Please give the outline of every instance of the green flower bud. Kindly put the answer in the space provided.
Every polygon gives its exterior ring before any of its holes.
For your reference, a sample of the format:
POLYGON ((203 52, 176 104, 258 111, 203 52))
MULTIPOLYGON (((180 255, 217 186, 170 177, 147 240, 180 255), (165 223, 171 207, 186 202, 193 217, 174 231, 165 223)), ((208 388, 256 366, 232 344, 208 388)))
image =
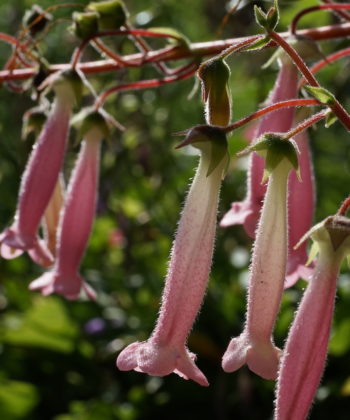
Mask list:
POLYGON ((98 18, 99 16, 97 12, 92 11, 90 12, 83 12, 85 13, 75 12, 73 14, 73 23, 72 30, 77 37, 81 39, 85 39, 90 37, 94 35, 98 32, 98 18))
POLYGON ((222 59, 211 59, 201 65, 198 71, 198 76, 202 82, 202 98, 206 105, 206 117, 208 124, 220 126, 225 126, 229 124, 231 117, 231 101, 228 84, 230 76, 230 69, 226 62, 222 59))
POLYGON ((121 0, 108 0, 104 1, 98 2, 93 2, 88 4, 87 9, 94 11, 98 13, 98 24, 99 30, 103 31, 112 30, 118 29, 125 24, 128 14, 124 4, 121 0))

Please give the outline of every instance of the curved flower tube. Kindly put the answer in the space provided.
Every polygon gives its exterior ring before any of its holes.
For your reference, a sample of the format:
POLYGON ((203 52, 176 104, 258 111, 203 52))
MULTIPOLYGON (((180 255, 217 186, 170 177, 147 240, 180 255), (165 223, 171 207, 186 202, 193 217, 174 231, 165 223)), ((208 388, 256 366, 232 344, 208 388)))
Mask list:
POLYGON ((303 235, 311 228, 314 214, 315 202, 315 186, 312 159, 307 131, 304 131, 294 138, 299 150, 299 157, 300 171, 302 179, 298 180, 294 172, 290 173, 288 188, 289 193, 288 208, 288 222, 289 226, 288 237, 288 255, 285 288, 293 286, 299 278, 306 280, 312 275, 314 264, 312 263, 306 267, 307 258, 307 244, 303 243, 295 250, 295 246, 303 235))
MULTIPOLYGON (((213 171, 211 169, 213 160, 210 153, 213 146, 207 141, 193 144, 201 150, 200 162, 184 205, 171 253, 171 258, 165 282, 160 313, 152 335, 147 341, 132 343, 121 352, 117 360, 117 367, 121 370, 129 370, 133 369, 156 376, 164 376, 173 372, 186 379, 191 379, 203 386, 208 386, 208 381, 195 364, 195 355, 189 352, 186 346, 187 337, 200 307, 206 288, 211 265, 216 227, 216 218, 219 193, 223 172, 227 164, 226 138, 220 138, 220 141, 225 142, 223 155, 213 171)), ((206 127, 219 137, 223 135, 218 128, 206 127)))
POLYGON ((17 208, 13 225, 5 230, 0 236, 0 253, 3 258, 13 258, 19 255, 24 251, 29 251, 32 258, 39 264, 45 266, 53 265, 53 258, 43 241, 38 239, 38 228, 56 185, 62 165, 67 142, 69 121, 74 100, 74 95, 61 81, 58 87, 54 87, 56 95, 52 110, 42 130, 38 140, 34 145, 21 181, 17 208))
POLYGON ((29 287, 32 290, 41 290, 43 295, 48 295, 55 292, 64 296, 69 299, 75 299, 80 295, 81 286, 91 299, 96 299, 96 295, 92 288, 86 284, 78 272, 88 241, 91 232, 95 214, 100 152, 100 143, 104 133, 97 129, 92 129, 85 134, 85 139, 82 143, 78 158, 67 189, 66 200, 60 222, 55 264, 53 269, 32 282, 29 287))
MULTIPOLYGON (((220 227, 226 227, 238 224, 242 224, 246 232, 250 237, 254 238, 256 229, 260 215, 262 204, 266 190, 266 185, 261 184, 264 168, 264 162, 262 157, 253 152, 250 156, 247 185, 247 197, 241 202, 233 202, 230 209, 224 216, 220 223, 220 227)), ((287 60, 282 62, 274 87, 266 101, 266 104, 271 104, 288 99, 295 98, 297 94, 298 72, 294 64, 287 60)), ((287 132, 292 126, 294 115, 294 109, 290 108, 284 108, 268 114, 262 119, 255 132, 253 138, 258 138, 266 132, 287 132)))
POLYGON ((266 379, 276 379, 281 350, 274 346, 272 338, 272 333, 283 292, 287 258, 287 183, 289 173, 293 166, 288 158, 292 150, 295 154, 292 144, 277 138, 275 153, 272 149, 274 142, 269 142, 266 153, 266 170, 270 172, 268 185, 259 222, 251 263, 246 320, 244 330, 240 336, 232 339, 223 357, 222 364, 223 369, 227 372, 235 371, 246 363, 251 370, 266 379), (284 157, 278 157, 279 147, 288 146, 284 157), (268 165, 273 162, 276 167, 268 169, 268 165), (276 166, 276 158, 280 160, 276 166))
POLYGON ((334 307, 337 278, 341 261, 350 251, 350 220, 344 217, 335 216, 318 225, 310 231, 311 236, 317 245, 319 254, 312 278, 304 294, 289 332, 282 358, 276 390, 277 397, 276 401, 275 420, 297 420, 306 419, 323 372, 326 358, 334 307))

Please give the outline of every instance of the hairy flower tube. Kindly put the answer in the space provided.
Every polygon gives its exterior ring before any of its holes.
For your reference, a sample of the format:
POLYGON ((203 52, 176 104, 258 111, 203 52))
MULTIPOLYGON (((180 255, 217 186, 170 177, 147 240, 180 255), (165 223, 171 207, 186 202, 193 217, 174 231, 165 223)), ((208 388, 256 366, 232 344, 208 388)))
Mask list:
POLYGON ((186 379, 191 379, 203 386, 208 386, 207 379, 195 364, 195 355, 188 350, 186 346, 187 338, 200 307, 207 285, 212 259, 216 226, 216 220, 219 192, 222 178, 228 163, 228 157, 225 133, 217 127, 203 126, 198 126, 189 131, 185 140, 182 145, 191 144, 200 150, 200 162, 186 199, 171 252, 170 261, 166 278, 158 320, 151 336, 147 341, 132 343, 121 352, 117 359, 117 367, 121 370, 130 370, 134 369, 155 376, 164 376, 173 372, 186 379))
POLYGON ((314 242, 311 258, 315 256, 313 250, 319 253, 315 269, 300 303, 294 320, 290 329, 281 361, 276 390, 277 396, 276 401, 275 420, 297 420, 306 419, 323 372, 325 363, 333 315, 338 272, 342 259, 350 253, 350 220, 344 216, 330 216, 312 229, 302 240, 306 240, 310 235, 314 242))
POLYGON ((301 244, 298 248, 294 247, 309 229, 312 225, 314 215, 315 201, 315 186, 312 159, 307 131, 303 131, 294 138, 299 150, 299 161, 301 177, 301 182, 293 171, 290 175, 288 189, 289 193, 288 208, 288 223, 289 227, 288 234, 288 254, 285 287, 293 286, 299 278, 301 278, 308 281, 313 271, 313 263, 306 267, 307 257, 306 243, 301 244))
POLYGON ((41 290, 43 295, 48 295, 55 292, 64 296, 69 299, 75 299, 80 295, 81 286, 92 300, 96 298, 95 292, 82 278, 79 273, 80 264, 87 246, 88 240, 92 229, 95 213, 100 155, 100 142, 109 132, 103 116, 97 112, 92 112, 85 116, 82 132, 84 139, 68 185, 65 203, 60 222, 57 240, 56 260, 53 268, 31 283, 29 287, 32 290, 41 290))
POLYGON ((53 88, 56 96, 51 112, 42 130, 38 140, 34 145, 21 181, 17 208, 12 226, 4 231, 0 236, 1 247, 0 251, 3 258, 13 258, 25 251, 29 251, 32 258, 38 263, 45 266, 51 265, 53 261, 49 251, 44 244, 38 237, 38 228, 56 185, 62 165, 68 136, 69 121, 73 104, 75 100, 75 92, 79 89, 75 86, 81 84, 79 76, 71 72, 64 72, 53 83, 53 88))
MULTIPOLYGON (((247 194, 245 199, 241 202, 233 202, 230 209, 224 216, 220 223, 220 227, 226 227, 238 224, 242 224, 246 232, 250 237, 254 238, 261 210, 262 203, 266 192, 266 185, 262 184, 261 181, 264 169, 264 162, 262 157, 253 151, 250 156, 248 172, 247 187, 247 194)), ((281 101, 297 97, 298 72, 294 64, 287 60, 283 60, 275 84, 266 102, 269 105, 281 101)), ((266 132, 287 132, 292 126, 294 115, 294 110, 290 108, 284 108, 268 114, 262 119, 254 133, 254 138, 258 138, 266 132)))
POLYGON ((290 170, 299 166, 294 141, 285 140, 277 135, 267 134, 258 142, 249 148, 265 155, 266 162, 264 178, 270 176, 260 218, 251 262, 246 320, 244 330, 240 336, 232 339, 223 357, 222 363, 223 369, 228 373, 236 370, 246 363, 251 370, 266 379, 276 379, 279 360, 281 351, 274 346, 272 335, 273 329, 283 293, 287 258, 287 183, 290 170))

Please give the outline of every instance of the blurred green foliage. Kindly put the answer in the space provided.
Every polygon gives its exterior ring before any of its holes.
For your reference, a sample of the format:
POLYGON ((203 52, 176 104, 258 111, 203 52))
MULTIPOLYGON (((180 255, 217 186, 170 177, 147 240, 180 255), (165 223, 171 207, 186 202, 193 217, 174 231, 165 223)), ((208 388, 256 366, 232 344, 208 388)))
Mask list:
MULTIPOLYGON (((274 382, 261 380, 245 368, 233 374, 225 374, 220 368, 220 359, 231 336, 240 333, 244 319, 247 272, 252 244, 240 227, 218 230, 213 268, 205 301, 189 340, 189 348, 198 355, 198 364, 209 379, 210 387, 206 389, 173 375, 163 378, 154 378, 134 372, 119 372, 115 367, 116 354, 130 341, 146 339, 151 331, 157 314, 170 248, 180 210, 198 159, 188 150, 174 150, 177 140, 171 134, 205 121, 198 91, 190 101, 188 97, 194 85, 193 79, 151 90, 128 92, 109 98, 105 108, 127 128, 123 134, 116 133, 111 144, 103 147, 97 221, 81 270, 85 278, 98 292, 98 302, 83 301, 71 302, 55 296, 45 298, 27 290, 28 283, 42 272, 26 256, 10 261, 0 260, 0 418, 4 420, 65 420, 232 419, 265 420, 271 418, 274 382)), ((346 420, 350 411, 350 276, 346 266, 339 280, 339 290, 328 364, 311 418, 346 420)), ((194 42, 214 39, 229 2, 209 0, 191 0, 188 5, 176 0, 126 0, 132 22, 139 27, 162 26, 174 27, 194 42)), ((2 86, 0 109, 0 198, 0 229, 4 228, 11 220, 15 208, 19 181, 30 147, 20 139, 22 113, 35 104, 26 94, 16 95, 2 86)), ((349 193, 349 138, 338 122, 326 131, 321 125, 310 133, 317 181, 317 222, 335 212, 341 202, 349 193)), ((260 68, 272 51, 230 57, 234 120, 254 111, 267 95, 276 75, 276 67, 260 68)), ((71 22, 64 20, 55 26, 41 45, 41 49, 51 63, 67 62, 77 42, 67 29, 71 22)), ((219 217, 229 208, 230 202, 244 198, 246 173, 244 162, 233 157, 231 168, 223 186, 219 217)), ((322 71, 319 79, 350 109, 348 61, 344 59, 322 71)), ((245 2, 249 3, 230 18, 221 37, 232 37, 253 34, 259 30, 253 19, 252 3, 268 6, 269 2, 245 2)), ((305 284, 301 283, 286 292, 276 328, 276 343, 282 345, 305 284)), ((0 29, 15 36, 25 9, 36 3, 31 0, 14 0, 0 3, 0 29)), ((97 91, 112 86, 117 82, 158 77, 154 67, 144 67, 90 78, 97 91)), ((313 0, 283 1, 279 29, 284 31, 297 10, 317 3, 313 0)), ((335 19, 329 13, 319 13, 303 18, 300 26, 330 24, 335 19)), ((244 146, 243 129, 230 136, 230 148, 232 155, 244 146)), ((67 157, 66 172, 68 177, 77 149, 72 141, 67 157)), ((321 44, 326 53, 342 46, 346 42, 338 40, 321 44)), ((6 44, 0 43, 1 65, 5 63, 11 49, 6 44)), ((55 16, 69 19, 72 8, 57 9, 55 16)), ((118 46, 125 54, 134 50, 131 43, 123 40, 118 46)), ((45 8, 61 1, 40 0, 40 5, 45 8)), ((83 58, 90 59, 97 57, 92 50, 87 50, 83 58)), ((88 4, 82 0, 73 3, 88 4)))

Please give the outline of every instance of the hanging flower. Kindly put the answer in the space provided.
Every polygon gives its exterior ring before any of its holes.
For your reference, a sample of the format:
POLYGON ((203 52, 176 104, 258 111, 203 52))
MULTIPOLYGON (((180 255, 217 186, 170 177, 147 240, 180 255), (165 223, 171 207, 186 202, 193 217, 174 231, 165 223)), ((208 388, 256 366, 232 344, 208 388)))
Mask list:
POLYGON ((173 372, 186 379, 191 379, 203 386, 208 386, 207 379, 195 364, 195 355, 188 350, 186 346, 187 337, 190 331, 201 304, 206 288, 211 265, 216 227, 216 217, 219 193, 222 177, 228 163, 228 158, 226 137, 223 131, 216 127, 204 126, 198 126, 189 131, 185 141, 180 145, 191 144, 199 149, 201 153, 199 165, 194 178, 183 209, 171 253, 171 257, 165 284, 160 312, 157 323, 151 336, 147 341, 132 343, 121 352, 117 360, 117 367, 121 370, 129 370, 133 369, 155 376, 164 376, 173 372))
POLYGON ((282 296, 286 269, 287 253, 287 183, 290 170, 298 167, 297 155, 294 142, 272 134, 266 134, 262 139, 248 149, 257 151, 266 156, 264 179, 269 177, 268 185, 258 226, 250 270, 250 276, 246 320, 244 330, 240 336, 231 340, 223 358, 222 365, 225 372, 231 372, 236 370, 246 363, 250 369, 259 375, 267 379, 276 379, 280 354, 280 350, 273 345, 272 333, 282 296))
POLYGON ((29 251, 32 258, 39 264, 46 266, 51 265, 53 261, 51 254, 42 241, 38 237, 38 228, 56 185, 62 165, 67 141, 69 123, 72 107, 76 98, 76 94, 81 88, 81 82, 79 76, 72 72, 64 72, 54 80, 52 86, 55 92, 55 102, 46 123, 43 127, 38 140, 34 145, 21 181, 17 208, 13 224, 0 235, 0 252, 3 258, 13 258, 19 255, 24 251, 29 251))
POLYGON ((41 290, 43 295, 48 295, 55 292, 71 299, 75 299, 80 295, 81 286, 91 299, 95 299, 96 295, 92 288, 83 280, 79 273, 79 267, 85 251, 92 228, 95 214, 100 154, 100 144, 102 139, 108 136, 108 128, 102 113, 93 111, 84 114, 81 134, 84 138, 79 154, 68 185, 66 199, 59 226, 57 243, 56 260, 53 269, 32 282, 29 287, 32 290, 41 290))
POLYGON ((301 177, 301 182, 293 171, 290 175, 288 189, 289 193, 288 210, 288 223, 289 227, 288 236, 288 256, 286 276, 285 287, 290 287, 294 285, 299 278, 308 280, 312 274, 314 266, 312 262, 309 266, 306 266, 307 259, 306 243, 301 244, 296 250, 295 246, 303 235, 311 228, 314 214, 315 202, 315 186, 312 159, 307 131, 304 131, 294 138, 299 150, 299 161, 301 177))
POLYGON ((344 257, 350 254, 350 219, 339 215, 329 217, 317 225, 306 234, 302 241, 306 240, 310 235, 314 242, 313 248, 310 255, 310 259, 315 258, 315 250, 319 254, 312 278, 306 289, 289 332, 281 362, 276 391, 277 396, 275 416, 275 420, 297 420, 306 419, 323 372, 326 358, 334 307, 337 277, 340 265, 344 257))
MULTIPOLYGON (((245 231, 250 237, 254 238, 256 229, 260 215, 262 204, 266 190, 266 185, 262 184, 261 181, 264 169, 264 162, 262 157, 253 151, 250 156, 248 172, 248 186, 246 198, 241 202, 233 202, 230 209, 224 216, 220 223, 220 227, 226 227, 238 224, 243 224, 245 231)), ((273 89, 267 99, 266 104, 268 105, 285 100, 295 98, 297 94, 298 72, 294 64, 287 60, 283 60, 273 89)), ((295 111, 291 108, 283 108, 267 115, 262 119, 255 132, 253 138, 258 138, 266 132, 285 132, 291 129, 295 111)))

